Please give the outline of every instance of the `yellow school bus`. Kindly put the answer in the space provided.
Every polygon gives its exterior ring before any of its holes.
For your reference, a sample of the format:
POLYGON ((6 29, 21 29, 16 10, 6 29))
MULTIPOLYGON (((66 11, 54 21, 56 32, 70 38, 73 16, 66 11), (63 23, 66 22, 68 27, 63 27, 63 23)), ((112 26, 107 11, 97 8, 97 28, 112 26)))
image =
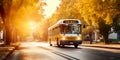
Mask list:
POLYGON ((52 26, 48 28, 48 39, 50 46, 55 45, 59 46, 60 47, 64 47, 64 45, 74 45, 75 48, 77 48, 80 43, 81 45, 82 41, 82 25, 80 20, 74 19, 63 19, 61 20, 60 20, 55 24, 52 26))

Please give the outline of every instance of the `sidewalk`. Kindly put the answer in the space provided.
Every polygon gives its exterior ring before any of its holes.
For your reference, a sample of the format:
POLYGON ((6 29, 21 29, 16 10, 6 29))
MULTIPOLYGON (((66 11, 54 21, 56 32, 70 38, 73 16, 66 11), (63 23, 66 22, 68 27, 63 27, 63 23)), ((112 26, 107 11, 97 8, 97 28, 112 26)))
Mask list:
POLYGON ((6 58, 16 49, 14 48, 18 48, 16 47, 20 44, 18 43, 14 43, 16 44, 12 44, 9 46, 0 46, 0 60, 5 60, 5 58, 6 58))
POLYGON ((82 44, 82 46, 91 47, 96 47, 101 48, 114 49, 119 49, 120 51, 120 44, 82 44))

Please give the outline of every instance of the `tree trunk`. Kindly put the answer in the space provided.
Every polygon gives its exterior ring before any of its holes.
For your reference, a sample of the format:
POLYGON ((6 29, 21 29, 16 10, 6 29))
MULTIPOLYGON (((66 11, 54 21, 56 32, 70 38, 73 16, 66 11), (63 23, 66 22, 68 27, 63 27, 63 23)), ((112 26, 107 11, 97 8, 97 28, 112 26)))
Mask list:
POLYGON ((5 26, 5 43, 6 45, 10 45, 11 39, 11 34, 9 26, 5 26))
POLYGON ((109 44, 110 42, 108 38, 108 33, 106 33, 103 35, 105 44, 109 44))
POLYGON ((92 32, 90 32, 89 35, 90 40, 90 44, 92 44, 93 40, 92 39, 92 32))

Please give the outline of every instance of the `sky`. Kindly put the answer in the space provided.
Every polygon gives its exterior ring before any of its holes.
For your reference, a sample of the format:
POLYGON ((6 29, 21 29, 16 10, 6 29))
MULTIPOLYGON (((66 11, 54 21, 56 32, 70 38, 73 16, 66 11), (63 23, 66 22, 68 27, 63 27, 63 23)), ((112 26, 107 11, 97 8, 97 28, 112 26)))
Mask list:
POLYGON ((51 15, 52 17, 52 14, 57 10, 55 9, 60 6, 58 5, 62 2, 59 0, 45 0, 47 4, 48 5, 43 7, 45 11, 44 14, 45 14, 45 18, 49 18, 51 15))

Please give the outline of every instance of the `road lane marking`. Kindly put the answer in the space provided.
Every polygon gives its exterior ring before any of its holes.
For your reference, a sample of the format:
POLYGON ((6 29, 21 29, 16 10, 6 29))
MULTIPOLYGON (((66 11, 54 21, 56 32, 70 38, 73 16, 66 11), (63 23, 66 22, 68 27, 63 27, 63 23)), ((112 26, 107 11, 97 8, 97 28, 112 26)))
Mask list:
POLYGON ((74 57, 60 52, 52 50, 53 49, 49 49, 44 47, 39 47, 43 49, 51 52, 64 58, 68 60, 81 60, 79 59, 74 57))
POLYGON ((16 53, 12 56, 14 57, 10 60, 18 60, 18 55, 21 54, 17 51, 13 52, 16 53))

